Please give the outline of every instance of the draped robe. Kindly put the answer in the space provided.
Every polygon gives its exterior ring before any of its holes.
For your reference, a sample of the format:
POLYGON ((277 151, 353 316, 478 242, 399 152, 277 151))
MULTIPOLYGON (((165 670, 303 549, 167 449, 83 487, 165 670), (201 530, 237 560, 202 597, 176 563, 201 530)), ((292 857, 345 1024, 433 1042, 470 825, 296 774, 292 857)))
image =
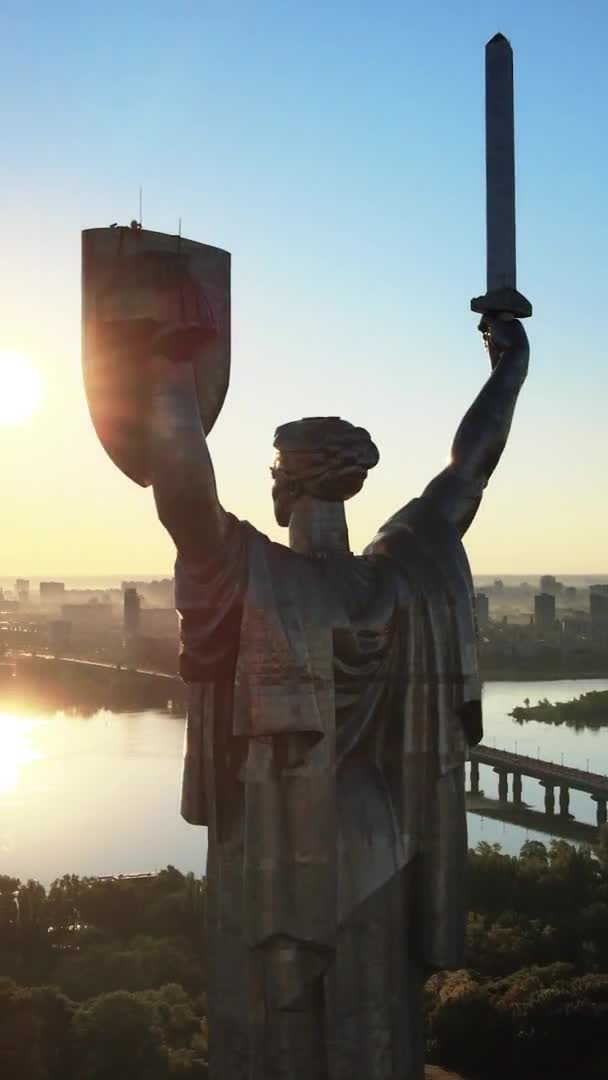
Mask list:
POLYGON ((467 745, 482 736, 471 574, 458 532, 425 498, 414 500, 385 524, 362 556, 306 557, 268 539, 231 515, 222 557, 177 558, 176 597, 182 632, 181 671, 190 686, 181 811, 188 822, 208 826, 208 995, 211 1080, 296 1080, 311 1077, 345 1080, 419 1080, 423 1075, 421 985, 429 970, 461 964, 465 916, 466 833, 463 772, 467 745))

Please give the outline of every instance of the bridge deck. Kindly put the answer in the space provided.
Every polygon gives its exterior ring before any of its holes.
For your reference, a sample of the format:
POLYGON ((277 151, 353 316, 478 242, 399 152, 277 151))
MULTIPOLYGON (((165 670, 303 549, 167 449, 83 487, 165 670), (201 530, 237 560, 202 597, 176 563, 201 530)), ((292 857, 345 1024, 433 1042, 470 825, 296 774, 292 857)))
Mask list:
POLYGON ((541 759, 494 748, 480 744, 470 750, 470 758, 481 764, 511 772, 518 772, 529 777, 589 793, 600 798, 608 798, 608 778, 604 775, 582 770, 566 765, 561 765, 541 759))
POLYGON ((58 658, 45 654, 20 652, 16 659, 30 659, 38 661, 66 665, 77 665, 89 668, 124 672, 125 673, 181 682, 180 678, 177 674, 137 668, 130 668, 123 664, 100 661, 96 661, 74 657, 62 657, 58 658))

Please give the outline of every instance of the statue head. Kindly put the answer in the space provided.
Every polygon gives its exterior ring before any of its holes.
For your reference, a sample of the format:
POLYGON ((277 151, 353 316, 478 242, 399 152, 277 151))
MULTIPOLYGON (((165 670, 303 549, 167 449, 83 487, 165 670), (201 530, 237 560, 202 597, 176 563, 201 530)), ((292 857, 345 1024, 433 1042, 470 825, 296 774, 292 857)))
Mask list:
POLYGON ((299 498, 309 496, 325 502, 342 503, 360 491, 369 470, 378 463, 379 453, 368 432, 337 417, 312 417, 282 425, 276 431, 273 443, 276 453, 271 471, 273 478, 272 493, 276 520, 280 526, 289 526, 293 509, 299 498))

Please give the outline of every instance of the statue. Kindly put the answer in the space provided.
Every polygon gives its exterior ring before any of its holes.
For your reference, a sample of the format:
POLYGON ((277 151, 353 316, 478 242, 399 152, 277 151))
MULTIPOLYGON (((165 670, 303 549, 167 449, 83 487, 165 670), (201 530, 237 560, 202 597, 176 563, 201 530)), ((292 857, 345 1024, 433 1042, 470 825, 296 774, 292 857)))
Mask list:
POLYGON ((208 907, 210 1074, 213 1078, 411 1080, 424 1075, 420 993, 425 978, 435 969, 462 963, 465 909, 466 834, 463 773, 467 745, 482 737, 471 576, 461 540, 477 511, 483 490, 502 453, 528 360, 527 339, 520 323, 488 319, 485 327, 494 370, 457 431, 449 466, 382 527, 361 557, 350 553, 344 503, 358 492, 379 455, 367 432, 335 417, 306 419, 277 428, 272 493, 277 521, 289 529, 289 548, 272 542, 221 507, 197 406, 190 363, 165 359, 158 341, 151 427, 152 483, 159 517, 177 543, 176 593, 182 628, 181 672, 191 686, 181 811, 188 821, 208 826, 208 907))
MULTIPOLYGON (((277 522, 289 530, 289 547, 275 543, 222 507, 201 416, 212 425, 227 384, 227 328, 220 332, 229 279, 224 254, 195 244, 177 274, 173 261, 159 276, 173 283, 159 301, 158 267, 147 248, 136 290, 125 289, 125 275, 86 257, 85 372, 93 414, 107 447, 127 474, 152 486, 158 514, 176 544, 176 600, 182 628, 181 674, 190 687, 182 800, 185 819, 208 828, 208 999, 211 1077, 215 1080, 418 1080, 424 1074, 420 990, 430 971, 462 963, 465 911, 466 829, 463 771, 468 745, 481 739, 481 713, 471 575, 461 539, 477 512, 483 491, 503 451, 528 363, 528 343, 521 322, 488 314, 481 323, 493 371, 456 432, 449 465, 383 526, 360 557, 350 553, 344 503, 358 493, 380 456, 367 431, 336 417, 315 417, 281 425, 275 433, 271 488, 277 522), (130 397, 127 375, 116 390, 116 371, 146 372, 145 411, 130 397), (201 371, 214 387, 214 410, 204 413, 201 371)), ((141 231, 122 240, 120 259, 133 257, 129 244, 162 249, 170 239, 141 231)), ((106 230, 93 230, 84 241, 97 251, 120 242, 106 230)))
POLYGON ((431 971, 461 964, 465 922, 466 824, 463 770, 468 746, 480 741, 482 730, 472 579, 462 542, 504 448, 528 363, 528 339, 517 317, 532 314, 528 301, 516 291, 511 50, 499 34, 487 46, 488 293, 473 300, 489 355, 492 373, 456 431, 449 465, 383 525, 360 557, 350 552, 344 502, 357 494, 380 455, 367 431, 337 417, 313 417, 282 425, 275 431, 272 493, 277 523, 289 530, 289 547, 272 541, 222 507, 206 439, 225 398, 229 371, 229 255, 216 249, 140 229, 89 230, 83 238, 84 372, 93 421, 110 456, 129 477, 153 488, 158 514, 176 545, 176 600, 182 632, 181 673, 190 688, 182 794, 183 817, 208 829, 208 1004, 211 1080, 422 1080, 424 1072, 421 990, 431 971))

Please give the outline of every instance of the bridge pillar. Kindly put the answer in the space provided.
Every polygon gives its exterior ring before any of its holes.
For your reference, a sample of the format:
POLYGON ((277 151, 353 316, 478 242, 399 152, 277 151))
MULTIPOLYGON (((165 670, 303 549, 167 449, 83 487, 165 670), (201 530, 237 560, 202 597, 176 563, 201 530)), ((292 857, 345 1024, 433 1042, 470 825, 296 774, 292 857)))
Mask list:
POLYGON ((541 781, 541 786, 545 787, 545 813, 549 816, 553 816, 555 812, 555 798, 554 785, 547 781, 541 781))
POLYGON ((592 796, 593 801, 595 801, 597 805, 597 823, 599 827, 606 825, 608 821, 608 807, 607 809, 608 799, 597 796, 592 796))
POLYGON ((560 816, 567 817, 569 816, 569 788, 565 785, 561 785, 559 791, 559 796, 560 816))
POLYGON ((472 794, 479 795, 479 762, 474 759, 470 761, 470 789, 472 794))
POLYGON ((508 773, 506 769, 496 768, 494 770, 498 775, 498 797, 501 802, 508 802, 508 773))
POLYGON ((513 774, 513 803, 516 805, 521 805, 522 801, 522 776, 520 772, 515 771, 513 774))

